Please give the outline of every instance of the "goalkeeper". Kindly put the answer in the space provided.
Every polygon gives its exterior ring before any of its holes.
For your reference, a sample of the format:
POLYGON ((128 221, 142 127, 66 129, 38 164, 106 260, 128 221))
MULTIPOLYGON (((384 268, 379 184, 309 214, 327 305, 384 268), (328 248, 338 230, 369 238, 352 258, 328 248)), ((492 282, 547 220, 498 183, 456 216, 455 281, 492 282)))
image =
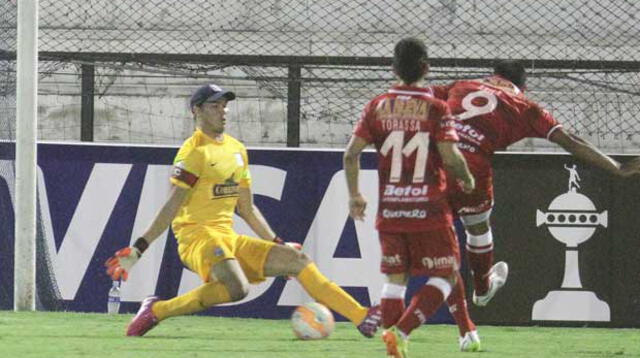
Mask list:
POLYGON ((295 243, 286 244, 276 236, 258 209, 253 203, 247 153, 244 145, 224 132, 228 101, 235 100, 235 94, 214 85, 204 85, 191 96, 190 105, 196 124, 196 131, 184 143, 176 156, 170 180, 172 184, 169 196, 149 227, 133 245, 118 251, 106 262, 107 272, 114 280, 127 279, 130 270, 152 242, 171 225, 178 242, 178 253, 183 264, 201 278, 203 284, 189 292, 169 300, 160 300, 157 296, 144 299, 138 312, 129 324, 125 333, 129 336, 142 336, 161 321, 169 317, 195 313, 219 304, 241 300, 248 294, 249 284, 259 282, 270 276, 294 276, 310 296, 351 320, 365 337, 373 337, 380 321, 379 307, 366 308, 362 306, 340 287, 326 278, 295 243), (232 219, 235 210, 261 239, 237 234, 232 230, 232 219))

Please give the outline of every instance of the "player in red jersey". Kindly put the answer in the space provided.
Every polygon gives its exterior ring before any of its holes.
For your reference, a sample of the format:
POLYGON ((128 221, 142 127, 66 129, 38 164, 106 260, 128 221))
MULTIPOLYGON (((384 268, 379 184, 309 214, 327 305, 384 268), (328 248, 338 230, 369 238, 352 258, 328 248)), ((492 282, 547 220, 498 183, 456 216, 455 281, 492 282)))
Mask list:
MULTIPOLYGON (((521 139, 530 137, 545 138, 559 145, 580 160, 617 176, 630 176, 640 173, 639 163, 636 159, 623 166, 612 158, 604 154, 591 144, 575 135, 566 132, 558 121, 536 103, 526 98, 523 93, 526 88, 526 72, 524 66, 516 61, 499 61, 495 67, 493 75, 482 79, 457 81, 449 85, 432 87, 436 97, 447 101, 456 119, 456 128, 460 139, 458 147, 464 155, 476 180, 476 187, 472 193, 465 193, 453 187, 451 198, 452 208, 461 218, 467 233, 467 247, 468 258, 474 281, 473 301, 476 305, 485 306, 505 283, 508 275, 508 265, 501 261, 493 265, 493 241, 490 223, 490 217, 493 204, 493 191, 491 159, 495 151, 504 149, 521 139)), ((457 298, 453 294, 449 300, 457 298)))
POLYGON ((474 181, 461 154, 454 143, 459 140, 446 102, 435 99, 429 89, 422 86, 422 81, 428 70, 426 49, 422 41, 408 37, 397 43, 394 49, 394 72, 401 82, 372 100, 366 105, 344 154, 344 165, 350 197, 349 201, 351 218, 363 220, 366 200, 358 190, 359 154, 371 143, 378 151, 379 201, 376 223, 382 250, 381 270, 386 276, 381 302, 383 326, 388 329, 383 335, 388 355, 395 357, 406 357, 407 339, 411 331, 426 321, 446 299, 458 281, 459 249, 452 225, 453 219, 447 196, 445 168, 460 180, 461 190, 469 192, 474 188, 474 181), (404 309, 404 295, 409 275, 425 275, 430 277, 426 284, 413 296, 408 307, 404 309))

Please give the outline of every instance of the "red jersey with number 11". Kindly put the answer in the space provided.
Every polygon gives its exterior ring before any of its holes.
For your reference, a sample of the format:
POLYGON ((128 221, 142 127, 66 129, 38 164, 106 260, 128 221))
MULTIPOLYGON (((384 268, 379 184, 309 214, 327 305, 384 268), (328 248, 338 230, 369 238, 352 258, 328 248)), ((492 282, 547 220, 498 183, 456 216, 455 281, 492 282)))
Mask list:
POLYGON ((434 98, 430 89, 404 86, 394 86, 387 93, 377 96, 366 105, 354 131, 355 135, 375 145, 378 153, 379 199, 376 227, 379 231, 390 232, 411 232, 426 231, 446 227, 452 225, 452 216, 446 195, 446 182, 441 158, 435 145, 437 141, 448 141, 457 142, 458 138, 448 106, 445 102, 434 98))

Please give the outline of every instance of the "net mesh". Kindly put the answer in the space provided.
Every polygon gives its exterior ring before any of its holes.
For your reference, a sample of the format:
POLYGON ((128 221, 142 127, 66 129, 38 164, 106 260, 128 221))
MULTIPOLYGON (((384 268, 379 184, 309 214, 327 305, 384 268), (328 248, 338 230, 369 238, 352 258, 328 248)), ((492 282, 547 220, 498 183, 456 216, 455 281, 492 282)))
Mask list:
MULTIPOLYGON (((39 137, 46 140, 80 140, 81 64, 96 65, 94 140, 135 143, 178 144, 193 130, 186 101, 195 87, 211 81, 236 91, 240 98, 232 105, 228 131, 249 145, 282 146, 287 144, 287 109, 292 100, 300 104, 300 146, 343 147, 363 105, 394 80, 387 63, 395 41, 410 34, 426 41, 433 66, 428 80, 438 83, 488 74, 493 59, 526 59, 531 74, 529 96, 545 105, 567 128, 586 137, 610 153, 638 150, 638 128, 634 115, 638 110, 639 25, 636 20, 640 3, 632 1, 588 1, 568 0, 556 2, 493 0, 462 2, 453 0, 355 1, 176 1, 40 0, 40 30, 39 137), (301 97, 292 99, 288 90, 292 81, 300 83, 301 97), (300 66, 301 78, 288 79, 291 65, 300 66)), ((1 138, 12 139, 14 129, 7 119, 14 113, 16 29, 16 1, 0 0, 0 56, 0 89, 3 93, 1 138)), ((554 148, 541 140, 525 140, 513 148, 531 150, 554 148)))
POLYGON ((428 38, 432 57, 483 58, 514 56, 526 58, 616 60, 626 58, 633 61, 638 28, 635 19, 639 5, 632 1, 562 1, 558 2, 491 0, 469 2, 447 1, 289 1, 172 1, 48 1, 40 1, 42 34, 40 47, 44 51, 86 52, 206 54, 211 53, 305 56, 386 56, 399 35, 413 34, 428 38))

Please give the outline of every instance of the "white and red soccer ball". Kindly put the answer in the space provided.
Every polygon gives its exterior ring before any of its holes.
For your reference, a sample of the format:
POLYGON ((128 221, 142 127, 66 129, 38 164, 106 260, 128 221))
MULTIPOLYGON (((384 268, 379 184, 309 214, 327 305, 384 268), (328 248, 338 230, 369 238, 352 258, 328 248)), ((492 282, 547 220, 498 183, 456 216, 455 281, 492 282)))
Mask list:
POLYGON ((293 313, 291 318, 291 322, 294 333, 299 339, 308 340, 322 339, 328 337, 333 331, 335 327, 335 321, 333 315, 329 309, 320 303, 315 302, 311 302, 297 307, 293 313))

